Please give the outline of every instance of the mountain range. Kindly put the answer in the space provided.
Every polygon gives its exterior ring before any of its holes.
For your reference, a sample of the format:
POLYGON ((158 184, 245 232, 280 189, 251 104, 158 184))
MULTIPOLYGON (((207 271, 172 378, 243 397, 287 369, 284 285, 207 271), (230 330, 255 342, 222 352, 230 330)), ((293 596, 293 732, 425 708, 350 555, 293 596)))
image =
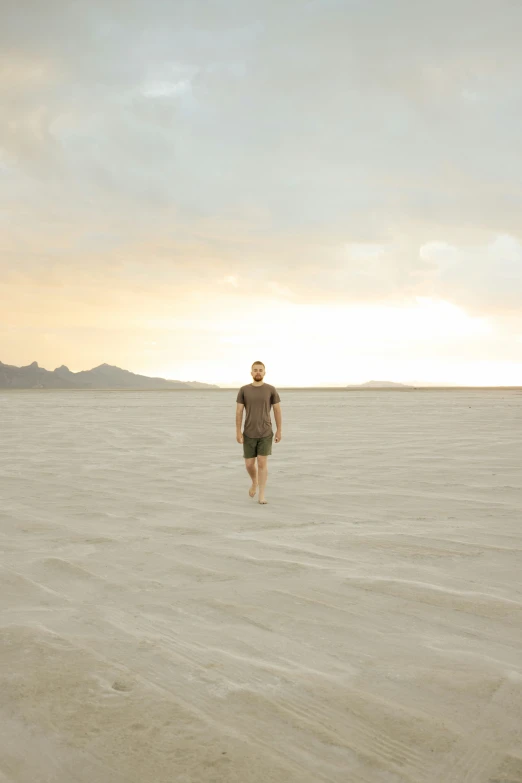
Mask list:
POLYGON ((123 369, 105 363, 86 371, 72 372, 67 366, 63 365, 52 371, 41 368, 36 361, 26 366, 18 367, 11 365, 5 364, 0 361, 0 389, 135 389, 139 390, 182 389, 218 389, 218 385, 202 383, 194 381, 188 382, 139 375, 123 369))

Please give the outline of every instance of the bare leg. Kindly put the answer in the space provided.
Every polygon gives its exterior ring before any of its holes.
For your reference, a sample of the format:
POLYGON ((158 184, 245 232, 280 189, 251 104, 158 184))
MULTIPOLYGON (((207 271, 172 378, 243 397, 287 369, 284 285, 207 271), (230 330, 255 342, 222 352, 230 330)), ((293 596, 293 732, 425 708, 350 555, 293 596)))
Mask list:
POLYGON ((249 490, 250 497, 254 497, 256 493, 257 489, 258 481, 257 469, 256 458, 246 458, 245 461, 245 465, 248 472, 252 480, 252 485, 249 490))
POLYGON ((258 502, 262 504, 266 504, 267 502, 265 498, 265 489, 267 481, 268 473, 268 460, 267 456, 262 456, 258 455, 257 460, 258 465, 259 489, 259 495, 258 502))

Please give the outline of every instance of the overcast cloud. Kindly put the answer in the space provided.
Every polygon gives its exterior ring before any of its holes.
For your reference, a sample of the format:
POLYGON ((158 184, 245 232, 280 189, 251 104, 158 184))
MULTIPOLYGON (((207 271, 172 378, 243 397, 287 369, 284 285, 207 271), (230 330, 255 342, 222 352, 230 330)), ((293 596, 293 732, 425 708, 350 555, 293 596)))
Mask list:
POLYGON ((101 1, 2 0, 0 36, 0 289, 29 283, 52 287, 103 281, 111 290, 179 291, 191 286, 216 284, 249 296, 258 291, 294 302, 411 303, 418 297, 441 298, 474 314, 492 316, 516 331, 522 322, 522 4, 516 0, 442 0, 434 4, 402 0, 279 0, 101 1))

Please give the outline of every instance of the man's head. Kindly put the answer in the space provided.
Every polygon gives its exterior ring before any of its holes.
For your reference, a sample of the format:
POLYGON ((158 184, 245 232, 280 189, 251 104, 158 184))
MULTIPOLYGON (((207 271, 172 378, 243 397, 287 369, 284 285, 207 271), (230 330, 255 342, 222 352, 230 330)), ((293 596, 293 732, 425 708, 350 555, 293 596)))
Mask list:
POLYGON ((255 382, 258 382, 262 381, 265 374, 265 365, 261 362, 254 362, 251 368, 251 374, 255 382))

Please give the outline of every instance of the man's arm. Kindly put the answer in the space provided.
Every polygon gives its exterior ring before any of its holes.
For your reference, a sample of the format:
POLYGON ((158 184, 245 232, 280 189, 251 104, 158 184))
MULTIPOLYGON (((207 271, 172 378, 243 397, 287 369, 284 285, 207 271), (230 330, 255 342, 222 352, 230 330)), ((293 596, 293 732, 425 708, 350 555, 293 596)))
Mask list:
POLYGON ((243 416, 243 412, 245 405, 242 403, 236 403, 236 434, 239 435, 241 434, 241 428, 243 416))
POLYGON ((280 438, 282 434, 282 414, 281 410, 280 403, 273 404, 273 408, 276 424, 276 435, 278 434, 280 438))

